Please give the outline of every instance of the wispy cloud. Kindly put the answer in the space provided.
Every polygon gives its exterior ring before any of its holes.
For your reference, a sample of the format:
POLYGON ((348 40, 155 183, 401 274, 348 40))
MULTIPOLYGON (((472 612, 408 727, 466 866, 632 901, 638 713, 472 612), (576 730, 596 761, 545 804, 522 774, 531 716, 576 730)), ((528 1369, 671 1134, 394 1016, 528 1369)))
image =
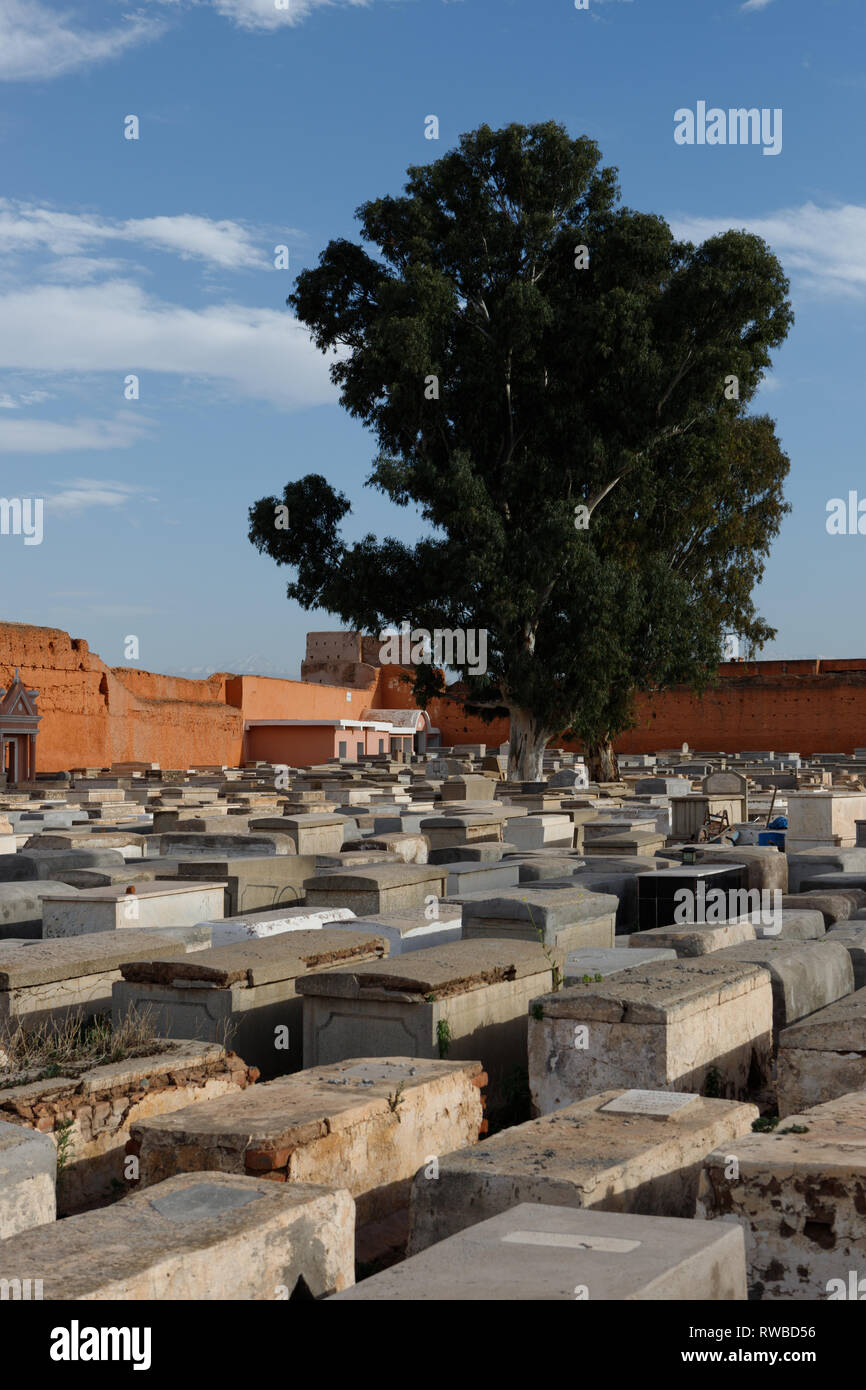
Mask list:
POLYGON ((139 44, 158 38, 164 31, 164 22, 153 15, 137 14, 125 17, 119 25, 100 30, 82 27, 74 14, 43 4, 38 0, 2 0, 0 7, 0 80, 52 79, 118 57, 139 44))
MULTIPOLYGON (((155 299, 130 282, 113 280, 99 285, 71 286, 42 285, 0 294, 0 368, 52 373, 113 372, 121 383, 126 374, 152 372, 227 384, 239 395, 294 409, 329 403, 338 398, 328 376, 327 361, 314 347, 307 332, 288 312, 227 303, 194 310, 155 299)), ((129 405, 130 419, 139 407, 129 405)))
POLYGON ((246 0, 212 0, 214 9, 229 19, 238 27, 250 30, 257 29, 275 29, 286 26, 295 26, 303 22, 316 10, 323 8, 351 7, 356 8, 368 8, 372 0, 278 0, 246 0))
MULTIPOLYGON (((73 261, 86 251, 104 243, 126 243, 174 253, 185 259, 197 259, 223 269, 268 268, 272 263, 267 254, 263 235, 233 220, 215 220, 191 214, 165 215, 116 221, 85 213, 70 213, 52 208, 0 199, 0 252, 10 253, 43 249, 73 261)), ((99 262, 84 257, 80 278, 89 278, 96 273, 99 262)), ((293 228, 286 235, 300 235, 293 228)))
POLYGON ((68 421, 12 416, 0 418, 0 453, 61 453, 85 450, 106 450, 131 447, 143 437, 148 427, 143 418, 130 412, 114 418, 83 417, 68 421))
POLYGON ((52 393, 40 390, 33 390, 15 395, 8 393, 0 393, 0 409, 16 409, 25 408, 50 398, 52 393))
POLYGON ((671 218, 671 226, 676 236, 696 243, 732 227, 742 227, 764 239, 781 260, 786 270, 802 288, 827 298, 866 294, 866 206, 848 204, 832 208, 822 208, 811 202, 758 217, 671 218))
POLYGON ((46 507, 67 512, 78 512, 96 507, 116 508, 134 500, 143 500, 144 489, 138 485, 106 479, 85 478, 74 479, 60 491, 44 498, 46 507))
POLYGON ((762 10, 768 7, 774 0, 746 0, 739 8, 745 12, 762 10))

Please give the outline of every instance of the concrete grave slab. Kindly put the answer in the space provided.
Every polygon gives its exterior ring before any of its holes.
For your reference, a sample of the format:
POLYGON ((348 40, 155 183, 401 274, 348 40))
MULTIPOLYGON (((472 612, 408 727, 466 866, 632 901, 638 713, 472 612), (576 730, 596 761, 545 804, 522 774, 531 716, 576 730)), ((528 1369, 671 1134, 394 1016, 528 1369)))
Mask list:
POLYGON ((123 869, 127 863, 120 851, 112 849, 82 850, 41 850, 35 846, 30 850, 0 857, 0 883, 50 879, 54 881, 66 881, 66 873, 71 870, 100 868, 123 869))
POLYGON ((504 1078, 515 1067, 524 1067, 528 1002, 537 993, 553 987, 553 967, 562 968, 563 954, 529 941, 466 940, 410 953, 394 961, 382 960, 339 971, 321 972, 298 981, 298 989, 304 998, 304 1066, 320 1066, 352 1056, 413 1056, 421 1058, 480 1059, 491 1081, 490 1108, 499 1106, 504 1078))
POLYGON ((141 858, 144 853, 148 837, 141 834, 126 832, 105 832, 97 835, 90 831, 54 831, 30 836, 24 846, 25 853, 34 852, 39 853, 44 850, 79 851, 103 851, 111 849, 117 849, 125 860, 141 858))
POLYGON ((266 911, 236 915, 202 925, 209 926, 212 946, 228 945, 247 940, 260 939, 290 931, 310 931, 337 924, 354 923, 356 919, 350 910, 343 908, 323 908, 315 909, 304 906, 285 906, 266 911))
POLYGON ((823 913, 813 910, 775 909, 771 907, 768 911, 751 912, 731 919, 733 923, 749 922, 754 928, 756 937, 760 939, 767 938, 779 940, 822 940, 825 934, 823 913))
POLYGON ((289 1298, 299 1284, 316 1298, 349 1287, 354 1280, 354 1205, 348 1191, 300 1183, 278 1184, 265 1179, 214 1172, 183 1174, 108 1207, 20 1233, 0 1243, 0 1279, 23 1279, 43 1270, 43 1298, 51 1300, 92 1300, 272 1301, 281 1287, 289 1298))
POLYGON ((56 1217, 55 1184, 57 1153, 53 1139, 46 1134, 0 1119, 0 1242, 32 1228, 54 1222, 56 1217))
POLYGON ((518 885, 521 880, 519 863, 515 861, 504 861, 494 864, 485 864, 462 861, 440 862, 439 866, 447 871, 446 892, 448 898, 468 893, 489 892, 518 885))
POLYGON ((288 1182, 345 1183, 355 1200, 358 1225, 381 1221, 399 1209, 408 1209, 411 1179, 429 1155, 476 1143, 483 1118, 480 1064, 473 1061, 359 1058, 296 1073, 235 1094, 146 1120, 132 1127, 133 1150, 139 1155, 142 1186, 150 1186, 182 1171, 203 1170, 257 1174, 267 1172, 288 1182))
POLYGON ((448 1153, 439 1160, 435 1181, 423 1167, 413 1180, 409 1255, 523 1202, 687 1218, 693 1217, 703 1159, 710 1150, 749 1132, 759 1110, 753 1105, 677 1093, 611 1090, 492 1136, 473 1149, 448 1153))
POLYGON ((148 853, 165 857, 202 859, 208 856, 227 857, 257 857, 295 853, 293 842, 289 834, 277 832, 237 833, 208 833, 187 831, 148 836, 148 853))
MULTIPOLYGON (((51 1019, 61 1019, 71 1012, 87 1017, 110 1011, 112 985, 121 978, 120 967, 124 961, 147 958, 155 952, 179 957, 200 944, 185 941, 181 932, 130 930, 119 940, 116 934, 96 933, 49 941, 32 941, 16 946, 0 943, 0 1028, 13 1028, 19 1023, 27 1027, 35 1027, 51 1019)), ((208 932, 202 932, 202 945, 209 945, 208 932)))
POLYGON ((769 971, 772 983, 774 1006, 774 1033, 777 1039, 781 1029, 852 993, 854 986, 854 973, 849 954, 842 945, 832 945, 824 941, 765 939, 724 948, 722 958, 761 965, 769 971))
POLYGON ((652 949, 621 946, 612 948, 581 948, 567 953, 564 970, 564 985, 584 982, 584 977, 588 975, 592 982, 598 974, 604 978, 621 971, 644 966, 655 960, 676 960, 676 951, 668 948, 652 949))
POLYGON ((614 1087, 704 1092, 710 1076, 714 1089, 725 1097, 744 1099, 769 1078, 772 1052, 772 995, 769 973, 758 966, 722 961, 717 955, 658 962, 611 976, 600 983, 579 984, 534 1000, 530 1007, 528 1040, 530 1087, 535 1113, 544 1114, 614 1087))
MULTIPOLYGON (((773 1132, 742 1136, 733 1149, 737 1162, 737 1177, 731 1177, 730 1146, 715 1150, 706 1158, 700 1184, 697 1214, 716 1226, 740 1227, 745 1237, 750 1297, 763 1300, 825 1300, 852 1296, 848 1288, 850 1271, 855 1271, 855 1286, 866 1270, 866 1224, 862 1218, 866 1185, 866 1091, 792 1114, 773 1132)), ((853 1296, 862 1298, 862 1286, 853 1296)))
POLYGON ((43 934, 43 906, 45 898, 57 894, 72 895, 78 891, 65 884, 50 879, 24 882, 0 883, 0 940, 9 936, 39 939, 43 934))
POLYGON ((857 873, 866 873, 866 848, 817 848, 795 851, 789 846, 786 850, 789 879, 789 893, 799 893, 804 880, 824 874, 851 871, 857 873))
POLYGON ((112 988, 112 1014, 117 1023, 132 1009, 151 1011, 159 1036, 229 1043, 249 1064, 257 1066, 265 1079, 301 1069, 302 1061, 302 1007, 296 986, 303 976, 321 970, 335 974, 340 967, 377 959, 387 951, 387 942, 373 933, 335 929, 329 926, 310 931, 294 931, 218 947, 188 956, 185 962, 155 957, 123 964, 121 981, 112 988))
POLYGON ((823 940, 826 944, 837 943, 842 944, 849 953, 854 974, 854 989, 859 990, 866 987, 866 922, 847 921, 829 930, 823 940))
POLYGON ((43 935, 45 939, 140 928, 183 926, 216 919, 222 915, 224 900, 223 884, 210 882, 172 883, 154 881, 135 885, 134 894, 119 886, 78 891, 68 888, 45 895, 43 902, 43 935))
POLYGON ((737 1227, 662 1217, 615 1213, 536 1204, 522 1204, 462 1231, 337 1296, 334 1301, 349 1298, 370 1301, 574 1301, 576 1296, 596 1302, 610 1300, 745 1300, 745 1262, 742 1232, 737 1227), (719 1239, 706 1239, 711 1230, 719 1239))
POLYGON ((542 940, 544 944, 565 951, 592 946, 613 947, 617 904, 612 895, 591 892, 574 878, 544 881, 497 891, 492 894, 467 897, 462 902, 463 935, 465 940, 492 938, 514 940, 542 940))
POLYGON ((783 1117, 851 1093, 866 1090, 866 989, 860 989, 818 1011, 785 1029, 779 1038, 777 1085, 779 1113, 783 1117))
POLYGON ((289 836, 295 855, 312 855, 338 853, 342 848, 348 819, 339 815, 319 815, 311 813, 282 817, 285 825, 280 827, 280 831, 289 836))
POLYGON ((258 1077, 239 1057, 218 1045, 189 1042, 154 1043, 148 1055, 133 1055, 106 1065, 74 1065, 61 1069, 58 1077, 26 1078, 0 1089, 0 1115, 29 1127, 39 1127, 58 1145, 63 1132, 64 1161, 57 1185, 57 1215, 67 1215, 113 1199, 128 1186, 124 1149, 130 1137, 129 1126, 138 1119, 209 1100, 247 1086, 258 1077))
POLYGON ((289 854, 247 858, 213 859, 204 861, 182 860, 178 862, 177 878, 183 879, 200 879, 226 882, 224 916, 231 916, 285 905, 298 905, 304 901, 304 881, 316 873, 316 862, 314 856, 289 854))
POLYGON ((424 908, 406 909, 395 912, 379 913, 366 918, 356 918, 353 924, 357 930, 367 930, 383 937, 389 944, 388 958, 422 949, 426 949, 460 940, 463 934, 460 907, 450 907, 445 904, 434 904, 424 908), (435 917, 427 916, 433 906, 439 914, 435 917))
POLYGON ((347 907, 360 916, 424 906, 428 897, 444 897, 447 874, 441 865, 412 865, 385 863, 356 868, 345 867, 310 877, 305 883, 306 901, 309 906, 347 907))
POLYGON ((714 924, 698 922, 690 924, 655 928, 632 934, 628 939, 629 948, 643 949, 654 946, 671 949, 677 957, 692 957, 705 955, 746 942, 754 942, 756 935, 755 926, 747 920, 714 924))
POLYGON ((848 921, 857 909, 852 893, 843 891, 822 893, 819 889, 806 892, 782 895, 781 909, 821 911, 827 931, 838 923, 848 921))

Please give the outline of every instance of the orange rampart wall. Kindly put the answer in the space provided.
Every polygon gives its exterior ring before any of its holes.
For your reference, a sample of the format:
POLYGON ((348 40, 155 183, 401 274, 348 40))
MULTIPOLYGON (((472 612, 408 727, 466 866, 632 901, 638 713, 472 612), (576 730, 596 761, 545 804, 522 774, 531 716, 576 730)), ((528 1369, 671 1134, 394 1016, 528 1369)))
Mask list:
MULTIPOLYGON (((680 688, 637 700, 636 725, 614 741, 618 753, 651 753, 664 748, 677 748, 687 741, 692 749, 733 753, 771 749, 782 753, 853 752, 854 747, 866 747, 866 658, 780 662, 727 663, 719 668, 719 683, 700 698, 680 688)), ((477 716, 468 715, 459 700, 447 697, 432 702, 429 709, 433 724, 440 728, 442 745, 484 742, 492 749, 508 739, 508 724, 504 719, 487 723, 477 716)), ((563 742, 562 746, 579 749, 579 743, 563 742)))
MULTIPOLYGON (((58 629, 0 622, 0 685, 9 686, 17 666, 26 685, 39 691, 40 730, 37 743, 37 764, 40 771, 62 771, 76 766, 105 767, 123 761, 156 762, 164 768, 184 768, 198 764, 239 765, 244 760, 243 733, 247 720, 359 718, 365 708, 410 708, 414 703, 397 667, 382 667, 369 687, 335 686, 219 672, 204 680, 191 680, 107 665, 83 642, 58 629)), ((866 658, 781 662, 728 663, 719 669, 719 684, 700 699, 679 688, 638 702, 637 726, 615 741, 619 752, 650 752, 687 743, 697 750, 737 752, 769 748, 786 752, 850 752, 866 745, 866 658)), ((468 715, 459 699, 447 695, 431 702, 429 713, 444 745, 482 742, 493 749, 508 738, 507 722, 468 715)))

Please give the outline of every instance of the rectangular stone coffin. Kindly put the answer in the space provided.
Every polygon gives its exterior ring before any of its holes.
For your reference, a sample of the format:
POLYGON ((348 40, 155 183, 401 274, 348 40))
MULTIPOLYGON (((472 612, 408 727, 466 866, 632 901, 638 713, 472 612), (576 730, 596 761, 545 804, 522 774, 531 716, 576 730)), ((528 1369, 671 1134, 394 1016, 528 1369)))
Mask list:
POLYGON ((544 1114, 613 1087, 704 1092, 709 1074, 714 1090, 724 1097, 744 1099, 769 1078, 772 1050, 772 994, 769 973, 758 966, 722 961, 714 954, 694 960, 663 961, 612 976, 601 983, 574 986, 532 1002, 529 1023, 529 1069, 532 1100, 536 1113, 544 1114))
POLYGON ((303 1184, 277 1184, 266 1179, 220 1173, 191 1173, 178 1176, 108 1207, 29 1230, 0 1243, 0 1280, 24 1279, 39 1271, 45 1300, 91 1300, 266 1301, 290 1297, 297 1287, 316 1298, 351 1286, 354 1276, 354 1204, 347 1190, 303 1184))
POLYGON ((615 923, 618 901, 612 895, 591 892, 571 878, 563 880, 544 880, 486 895, 467 897, 462 904, 463 936, 465 940, 490 938, 535 941, 567 951, 583 947, 612 947, 614 943, 615 923))
POLYGON ((120 938, 115 934, 97 933, 55 940, 29 942, 25 945, 5 946, 0 942, 0 1031, 22 1025, 35 1028, 52 1018, 59 1020, 72 1012, 86 1018, 111 1010, 112 985, 121 978, 120 965, 132 959, 151 959, 155 952, 169 957, 185 955, 188 945, 182 936, 159 931, 129 931, 120 938))
POLYGON ((85 934, 112 932, 132 928, 147 928, 191 925, 223 917, 224 884, 211 882, 173 883, 159 882, 135 884, 136 892, 130 895, 121 885, 78 891, 54 892, 43 899, 43 938, 62 938, 85 934))
POLYGON ((866 1091, 866 987, 850 994, 783 1030, 779 1040, 777 1084, 779 1114, 785 1117, 853 1092, 866 1091))
POLYGON ((718 924, 699 922, 688 925, 654 928, 631 935, 628 940, 629 947, 640 949, 655 946, 672 949, 677 957, 693 957, 714 953, 722 949, 746 942, 754 942, 756 935, 755 927, 749 920, 734 922, 722 922, 718 924))
POLYGON ((738 1227, 664 1217, 626 1214, 535 1204, 522 1204, 462 1231, 337 1296, 372 1301, 573 1301, 577 1298, 599 1301, 745 1300, 746 1288, 743 1234, 738 1227))
POLYGON ((43 915, 45 898, 56 894, 75 895, 77 891, 58 881, 48 880, 22 882, 0 883, 0 939, 9 937, 39 939, 43 936, 43 915))
POLYGON ((839 943, 844 945, 850 956, 854 974, 854 989, 859 990, 866 987, 866 922, 860 920, 845 922, 829 930, 823 940, 827 944, 839 943))
POLYGON ((510 818, 507 823, 507 838, 519 849, 531 849, 549 846, 559 846, 572 847, 575 829, 569 815, 542 813, 510 818))
POLYGON ((476 1142, 483 1119, 480 1065, 472 1061, 361 1058, 310 1069, 254 1087, 242 1093, 145 1120, 132 1128, 132 1149, 139 1154, 141 1182, 146 1186, 184 1171, 201 1170, 273 1175, 276 1180, 295 1182, 345 1183, 355 1199, 359 1225, 381 1220, 398 1210, 408 1208, 411 1178, 430 1156, 476 1142))
POLYGON ((451 1152, 440 1158, 435 1181, 423 1167, 416 1174, 412 1189, 409 1255, 413 1255, 471 1225, 526 1202, 689 1218, 693 1217, 703 1159, 712 1148, 749 1132, 758 1114, 757 1106, 681 1093, 611 1090, 496 1134, 472 1151, 451 1152))
POLYGON ((786 844, 788 850, 794 852, 834 845, 844 849, 855 847, 857 842, 856 820, 866 815, 866 794, 833 790, 812 792, 790 792, 786 793, 788 826, 786 844))
POLYGON ((90 830, 79 832, 68 831, 62 832, 49 832, 31 836, 25 843, 25 851, 31 850, 38 853, 44 850, 79 851, 102 851, 112 849, 118 850, 124 859, 139 859, 145 852, 148 836, 129 832, 103 833, 97 834, 90 830))
POLYGON ((777 1040, 781 1030, 853 992, 854 975, 850 957, 842 945, 830 945, 823 941, 764 939, 726 947, 718 958, 758 964, 769 971, 773 989, 774 1011, 774 1036, 777 1040))
POLYGON ((347 907, 360 916, 423 906, 430 897, 444 897, 447 873, 442 866, 381 863, 358 867, 344 867, 306 879, 306 901, 308 906, 347 907))
POLYGON ((266 1078, 298 1070, 302 1064, 302 1005, 296 988, 301 977, 312 972, 379 959, 388 949, 380 936, 325 927, 317 930, 289 932, 194 953, 183 962, 156 958, 123 964, 121 981, 113 987, 112 1012, 117 1023, 133 1008, 140 1012, 149 1009, 159 1036, 228 1043, 266 1078))
POLYGON ((464 814, 442 815, 424 818, 420 825, 421 832, 427 837, 432 851, 473 843, 499 842, 503 840, 504 812, 479 814, 464 814))
POLYGON ((789 877, 789 893, 800 893, 804 882, 817 876, 823 877, 828 874, 851 872, 856 873, 866 873, 866 848, 832 849, 815 848, 793 852, 789 847, 786 853, 789 877))
POLYGON ((357 920, 350 910, 342 908, 318 908, 285 906, 268 911, 237 915, 205 924, 210 930, 212 940, 208 944, 214 947, 233 944, 241 941, 266 938, 289 931, 310 931, 337 924, 347 923, 351 926, 357 920))
POLYGON ((258 1076, 240 1058, 216 1044, 177 1042, 147 1056, 130 1056, 119 1062, 73 1069, 69 1075, 34 1080, 0 1090, 0 1113, 29 1127, 38 1125, 59 1144, 63 1133, 65 1159, 57 1185, 57 1207, 59 1216, 82 1210, 115 1198, 126 1186, 125 1150, 132 1121, 223 1095, 246 1086, 258 1076))
POLYGON ((449 898, 469 893, 488 892, 503 888, 517 886, 520 882, 520 863, 514 860, 491 864, 466 861, 440 862, 437 866, 447 871, 446 893, 449 898))
POLYGON ((347 818, 339 815, 323 815, 311 813, 283 817, 280 831, 288 835, 294 847, 295 855, 310 855, 338 853, 342 848, 348 822, 347 818))
POLYGON ((298 905, 305 901, 304 881, 316 873, 315 856, 299 855, 273 855, 254 858, 196 861, 178 861, 178 876, 183 879, 204 879, 213 881, 226 881, 224 915, 230 916, 283 905, 298 905))
POLYGON ((149 837, 148 853, 173 858, 239 857, 240 858, 290 854, 294 852, 293 843, 289 835, 279 832, 248 832, 243 827, 236 833, 206 833, 194 831, 174 832, 149 837))
POLYGON ((57 1153, 53 1139, 49 1135, 0 1119, 0 1243, 30 1228, 54 1222, 56 1214, 55 1179, 57 1153))
POLYGON ((866 1288, 866 1223, 862 1212, 866 1187, 866 1092, 860 1091, 790 1116, 774 1132, 750 1134, 739 1139, 733 1150, 737 1160, 736 1177, 732 1177, 731 1148, 726 1145, 707 1155, 700 1184, 697 1214, 720 1226, 739 1223, 745 1236, 750 1297, 766 1301, 862 1299, 866 1288))
POLYGON ((459 906, 440 905, 437 917, 428 917, 429 908, 418 908, 379 914, 366 918, 355 918, 351 925, 355 930, 369 931, 381 936, 388 942, 390 957, 459 941, 462 935, 461 912, 459 906))
POLYGON ((552 987, 554 964, 561 968, 563 955, 534 942, 516 941, 465 941, 406 954, 395 961, 384 960, 337 972, 319 973, 298 981, 298 990, 304 997, 304 1065, 321 1066, 347 1057, 408 1055, 421 1058, 480 1059, 491 1080, 491 1110, 500 1104, 503 1078, 516 1067, 525 1068, 527 1007, 534 994, 552 987))

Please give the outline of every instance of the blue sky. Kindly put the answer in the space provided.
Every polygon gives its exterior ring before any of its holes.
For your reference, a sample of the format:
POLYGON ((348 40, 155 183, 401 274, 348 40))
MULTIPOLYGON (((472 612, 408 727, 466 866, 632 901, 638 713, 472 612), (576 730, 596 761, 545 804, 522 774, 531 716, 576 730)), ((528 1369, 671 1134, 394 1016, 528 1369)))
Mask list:
POLYGON ((284 598, 287 576, 246 541, 248 504, 307 471, 322 472, 353 499, 348 533, 414 534, 417 519, 362 486, 374 452, 373 439, 338 407, 325 364, 283 304, 294 277, 335 236, 355 234, 354 209, 365 199, 401 189, 407 165, 435 159, 474 126, 555 119, 599 142, 604 162, 618 167, 625 203, 659 214, 693 240, 730 225, 764 234, 791 277, 797 321, 755 406, 774 415, 793 466, 787 492, 794 509, 775 545, 757 600, 779 635, 764 657, 864 655, 858 625, 850 621, 864 570, 866 536, 827 534, 827 502, 865 488, 866 216, 863 103, 866 96, 866 5, 856 0, 592 0, 583 12, 570 0, 292 0, 280 11, 273 0, 145 0, 134 11, 107 0, 0 0, 0 497, 46 498, 43 544, 0 534, 1 618, 67 629, 113 665, 124 665, 124 638, 138 636, 142 668, 191 675, 229 669, 298 676, 306 629, 340 625, 328 614, 306 614, 284 598), (755 146, 679 146, 674 141, 674 112, 698 103, 783 110, 783 145, 776 157, 755 146), (426 115, 440 118, 439 142, 424 139, 426 115), (289 246, 290 270, 274 268, 274 247, 289 246), (127 375, 139 376, 139 400, 123 398, 127 375), (123 138, 128 115, 139 118, 139 140, 123 138))

